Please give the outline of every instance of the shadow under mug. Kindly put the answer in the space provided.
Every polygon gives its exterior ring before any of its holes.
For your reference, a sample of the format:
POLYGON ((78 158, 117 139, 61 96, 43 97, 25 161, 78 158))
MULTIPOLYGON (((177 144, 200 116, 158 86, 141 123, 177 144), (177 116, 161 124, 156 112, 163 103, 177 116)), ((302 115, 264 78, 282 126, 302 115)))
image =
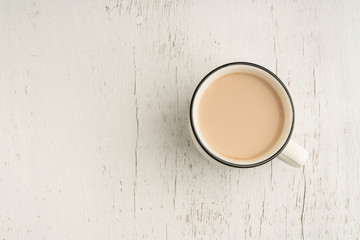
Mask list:
POLYGON ((294 167, 300 167, 304 165, 308 158, 308 152, 301 146, 290 140, 294 126, 295 116, 293 103, 289 92, 284 84, 276 75, 266 68, 256 64, 247 62, 232 62, 216 68, 206 75, 197 86, 192 97, 190 105, 190 132, 194 143, 200 152, 208 159, 213 161, 213 160, 231 167, 244 168, 249 168, 259 166, 268 162, 277 157, 286 163, 294 167), (277 143, 266 153, 254 159, 240 160, 232 159, 217 152, 208 144, 201 133, 198 121, 198 109, 201 97, 212 82, 224 75, 239 72, 252 74, 261 78, 268 82, 275 90, 279 96, 284 108, 285 117, 284 122, 284 129, 277 143))

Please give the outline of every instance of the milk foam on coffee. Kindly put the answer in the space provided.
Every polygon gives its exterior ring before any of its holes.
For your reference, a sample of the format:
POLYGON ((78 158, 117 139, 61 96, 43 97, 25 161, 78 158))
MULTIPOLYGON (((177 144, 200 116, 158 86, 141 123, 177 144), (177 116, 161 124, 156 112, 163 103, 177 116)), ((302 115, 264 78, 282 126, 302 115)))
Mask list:
POLYGON ((265 80, 257 76, 247 73, 235 72, 220 77, 210 84, 201 97, 198 110, 198 118, 201 133, 208 145, 215 151, 227 157, 237 160, 249 160, 261 156, 266 153, 277 144, 284 128, 284 107, 275 89, 265 80))

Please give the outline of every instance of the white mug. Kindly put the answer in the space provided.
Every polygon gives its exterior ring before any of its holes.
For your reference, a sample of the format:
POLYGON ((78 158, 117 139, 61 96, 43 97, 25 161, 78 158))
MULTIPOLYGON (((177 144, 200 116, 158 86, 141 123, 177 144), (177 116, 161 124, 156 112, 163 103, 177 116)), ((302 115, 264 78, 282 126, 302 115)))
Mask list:
POLYGON ((208 159, 212 161, 214 160, 228 166, 240 168, 249 168, 259 166, 268 162, 277 157, 289 165, 296 167, 302 167, 308 159, 309 154, 304 148, 291 140, 290 140, 294 126, 295 120, 294 106, 288 90, 281 80, 273 73, 269 70, 257 64, 246 62, 232 62, 218 67, 206 75, 200 82, 195 90, 190 103, 190 131, 193 141, 200 152, 208 159), (209 146, 201 133, 198 121, 198 109, 201 97, 209 85, 218 78, 224 75, 236 72, 250 73, 257 76, 268 82, 277 92, 283 104, 285 113, 284 130, 277 144, 265 154, 257 158, 241 161, 224 156, 218 153, 209 146))

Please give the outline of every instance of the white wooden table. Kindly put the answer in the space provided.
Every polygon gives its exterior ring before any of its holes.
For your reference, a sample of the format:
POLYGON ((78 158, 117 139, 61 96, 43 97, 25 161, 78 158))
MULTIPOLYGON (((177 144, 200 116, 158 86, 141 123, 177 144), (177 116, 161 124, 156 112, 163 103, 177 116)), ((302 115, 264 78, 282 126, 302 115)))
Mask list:
POLYGON ((360 33, 360 1, 285 1, 265 0, 243 1, 147 1, 96 0, 92 1, 0 0, 0 239, 359 239, 360 235, 360 33), (306 146, 312 157, 303 169, 294 169, 277 160, 254 169, 232 169, 212 164, 202 158, 189 139, 187 118, 189 100, 196 85, 206 73, 217 66, 230 61, 252 61, 275 71, 290 89, 296 109, 296 125, 292 139, 306 146))

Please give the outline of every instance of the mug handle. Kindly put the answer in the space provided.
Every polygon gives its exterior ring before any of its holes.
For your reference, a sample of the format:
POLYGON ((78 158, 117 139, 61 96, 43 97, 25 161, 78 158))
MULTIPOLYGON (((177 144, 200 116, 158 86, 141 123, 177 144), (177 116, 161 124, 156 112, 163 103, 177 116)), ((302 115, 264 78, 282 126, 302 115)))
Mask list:
POLYGON ((309 154, 303 147, 291 140, 290 140, 285 148, 278 156, 279 159, 293 167, 301 167, 305 164, 309 157, 309 154))

